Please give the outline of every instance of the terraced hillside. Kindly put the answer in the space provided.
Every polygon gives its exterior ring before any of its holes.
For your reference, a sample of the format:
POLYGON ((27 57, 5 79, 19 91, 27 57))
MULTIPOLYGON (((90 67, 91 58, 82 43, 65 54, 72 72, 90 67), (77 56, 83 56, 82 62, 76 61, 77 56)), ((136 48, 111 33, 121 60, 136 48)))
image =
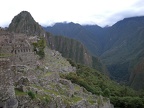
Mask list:
POLYGON ((66 59, 62 57, 60 53, 56 51, 50 49, 45 46, 45 48, 40 48, 46 43, 40 43, 42 39, 41 37, 37 37, 36 39, 32 41, 32 37, 27 35, 23 34, 10 33, 6 31, 2 31, 0 34, 1 39, 0 56, 0 83, 0 107, 8 108, 12 107, 17 108, 26 107, 30 108, 34 107, 53 108, 60 107, 67 108, 65 107, 77 108, 81 107, 85 108, 88 107, 92 107, 96 108, 99 107, 101 108, 106 107, 111 108, 113 107, 110 103, 109 99, 101 96, 94 95, 86 90, 86 89, 78 85, 74 84, 70 81, 62 78, 58 75, 63 74, 74 73, 76 70, 76 68, 71 66, 71 65, 66 59), (41 59, 41 55, 37 52, 42 51, 40 50, 44 51, 44 55, 41 59), (38 51, 32 50, 36 46, 33 46, 33 42, 37 43, 36 50, 38 51), (11 56, 5 56, 9 54, 11 56), (8 50, 3 50, 6 48, 8 50))

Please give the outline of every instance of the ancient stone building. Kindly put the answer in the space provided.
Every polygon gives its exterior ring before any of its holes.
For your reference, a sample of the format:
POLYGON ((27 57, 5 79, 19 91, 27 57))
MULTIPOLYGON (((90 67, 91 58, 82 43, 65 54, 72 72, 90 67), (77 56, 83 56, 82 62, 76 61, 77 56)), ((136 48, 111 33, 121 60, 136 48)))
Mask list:
POLYGON ((10 59, 11 65, 14 66, 20 66, 24 65, 28 66, 32 66, 36 65, 36 57, 37 57, 34 53, 33 49, 32 42, 36 42, 37 40, 36 36, 35 38, 28 37, 24 34, 19 34, 9 33, 3 30, 0 30, 0 58, 6 58, 10 59))
POLYGON ((36 55, 34 55, 33 47, 29 41, 29 38, 24 37, 26 36, 21 36, 21 38, 17 38, 17 36, 15 36, 15 41, 14 39, 15 43, 14 45, 13 43, 13 48, 12 52, 13 56, 13 63, 14 61, 13 65, 23 65, 34 66, 32 65, 36 64, 36 55))

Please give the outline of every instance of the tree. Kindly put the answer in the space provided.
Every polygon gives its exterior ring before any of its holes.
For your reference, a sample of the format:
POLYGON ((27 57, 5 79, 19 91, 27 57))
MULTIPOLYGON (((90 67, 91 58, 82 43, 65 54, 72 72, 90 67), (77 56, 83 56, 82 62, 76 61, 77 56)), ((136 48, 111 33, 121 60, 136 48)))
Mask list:
POLYGON ((35 50, 37 55, 38 54, 40 57, 40 59, 44 58, 45 54, 44 51, 45 45, 46 47, 46 43, 44 39, 45 38, 41 38, 35 43, 33 43, 34 48, 34 52, 35 50))
POLYGON ((110 97, 110 91, 107 87, 103 92, 103 95, 107 97, 110 97))

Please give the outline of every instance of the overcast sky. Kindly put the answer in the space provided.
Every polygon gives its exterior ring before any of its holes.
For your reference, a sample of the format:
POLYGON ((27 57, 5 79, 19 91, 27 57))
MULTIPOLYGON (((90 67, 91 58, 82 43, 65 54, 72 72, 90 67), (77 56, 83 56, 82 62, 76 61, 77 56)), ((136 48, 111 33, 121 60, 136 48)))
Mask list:
POLYGON ((36 21, 40 24, 44 26, 46 26, 52 24, 56 22, 62 22, 66 21, 69 22, 73 22, 83 24, 96 24, 100 26, 112 25, 118 21, 121 20, 126 17, 140 16, 144 16, 144 0, 1 0, 0 3, 0 26, 4 27, 9 25, 13 17, 19 13, 24 10, 29 11, 36 21))

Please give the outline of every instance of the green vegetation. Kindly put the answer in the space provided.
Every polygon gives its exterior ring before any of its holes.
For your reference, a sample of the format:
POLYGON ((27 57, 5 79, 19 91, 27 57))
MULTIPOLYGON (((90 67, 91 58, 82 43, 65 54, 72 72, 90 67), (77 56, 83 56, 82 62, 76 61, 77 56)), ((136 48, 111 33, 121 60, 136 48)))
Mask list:
POLYGON ((36 96, 32 91, 28 91, 28 94, 31 99, 37 98, 36 97, 36 96))
MULTIPOLYGON (((44 102, 49 103, 51 101, 51 97, 48 95, 42 95, 36 94, 33 92, 32 91, 24 92, 20 90, 15 88, 15 92, 16 96, 23 96, 27 95, 32 99, 39 99, 44 102)), ((38 88, 43 89, 41 87, 38 88)), ((35 86, 34 84, 33 86, 35 86)), ((37 85, 37 87, 38 87, 38 86, 37 85)))
POLYGON ((97 103, 99 104, 97 105, 102 105, 103 103, 101 97, 98 97, 97 103))
POLYGON ((101 74, 95 70, 91 68, 85 66, 79 65, 77 65, 77 72, 75 73, 70 73, 66 75, 60 75, 63 77, 70 80, 74 83, 79 84, 81 86, 85 87, 86 89, 94 94, 98 94, 101 95, 99 94, 103 95, 103 90, 104 92, 105 88, 108 88, 107 82, 104 81, 106 80, 110 80, 109 78, 101 74))
POLYGON ((110 97, 110 91, 107 87, 103 92, 103 95, 107 97, 110 97))
POLYGON ((34 49, 34 50, 36 53, 37 54, 40 56, 40 60, 41 59, 45 57, 44 49, 46 45, 46 43, 44 39, 44 38, 41 37, 37 42, 38 43, 33 43, 34 49))
POLYGON ((36 98, 44 102, 49 103, 51 101, 51 97, 48 95, 42 95, 36 94, 36 98))
POLYGON ((16 96, 20 96, 27 95, 27 93, 22 91, 15 88, 15 94, 16 96))
POLYGON ((33 99, 36 98, 35 94, 31 91, 28 91, 28 94, 32 100, 33 99))
POLYGON ((82 100, 82 98, 77 96, 72 96, 72 98, 70 98, 71 101, 75 103, 82 100))
POLYGON ((12 56, 12 54, 10 54, 0 53, 0 58, 3 58, 12 56))
POLYGON ((90 104, 93 104, 97 102, 91 99, 88 100, 90 104))
MULTIPOLYGON (((96 25, 81 26, 81 25, 73 23, 63 23, 55 24, 54 26, 45 28, 45 30, 57 35, 57 36, 61 35, 75 39, 83 43, 91 54, 95 56, 99 56, 100 57, 102 62, 106 65, 111 77, 115 80, 119 82, 123 82, 128 84, 135 89, 139 90, 144 88, 144 69, 142 69, 143 66, 144 68, 144 60, 143 62, 144 56, 144 47, 143 49, 144 43, 144 38, 143 40, 144 32, 144 17, 142 16, 143 17, 138 17, 126 18, 118 22, 112 26, 107 28, 102 28, 96 25), (140 71, 138 67, 142 67, 140 71)), ((92 58, 94 60, 92 66, 97 68, 95 69, 99 70, 97 69, 102 65, 97 63, 97 65, 95 65, 96 60, 92 58)), ((63 45, 62 47, 67 55, 70 51, 66 51, 65 45, 63 45)), ((73 55, 76 55, 77 53, 73 51, 73 55)), ((100 67, 99 71, 102 72, 100 69, 101 69, 100 67)), ((79 48, 77 47, 77 45, 75 49, 79 48)), ((69 45, 68 43, 66 46, 69 45)), ((55 48, 57 44, 53 44, 56 45, 55 48)), ((81 63, 83 62, 78 62, 81 63)))
POLYGON ((87 65, 96 69, 102 72, 104 72, 105 67, 102 64, 102 63, 99 58, 92 56, 91 55, 87 50, 82 43, 74 39, 69 38, 62 36, 52 36, 49 34, 47 34, 48 38, 53 40, 52 43, 49 39, 47 43, 50 48, 55 49, 55 50, 60 52, 62 55, 64 57, 71 61, 72 60, 76 62, 76 63, 80 63, 86 65, 87 65))
MULTIPOLYGON (((72 59, 78 63, 83 63, 85 64, 86 62, 84 56, 84 52, 85 54, 86 50, 83 45, 79 42, 73 39, 67 38, 63 36, 53 36, 54 41, 54 45, 55 49, 61 53, 62 53, 62 56, 67 58, 71 58, 72 59)), ((53 47, 52 45, 51 47, 53 47)))
POLYGON ((75 63, 75 65, 77 69, 76 73, 62 74, 61 77, 65 78, 72 81, 74 83, 78 84, 83 87, 90 92, 92 92, 94 94, 101 95, 105 97, 109 97, 111 101, 112 105, 113 103, 115 107, 126 108, 143 108, 144 102, 143 97, 144 99, 144 94, 142 97, 142 94, 137 92, 130 88, 126 86, 123 86, 111 80, 106 76, 102 74, 96 70, 89 67, 78 64, 76 65, 75 63), (136 106, 134 107, 126 107, 128 106, 136 106), (138 102, 134 104, 136 105, 133 105, 135 101, 136 102, 138 102))
POLYGON ((50 97, 45 97, 47 98, 44 98, 47 104, 48 103, 50 102, 50 97))
POLYGON ((111 100, 115 106, 118 106, 120 108, 144 108, 144 98, 136 97, 131 97, 127 96, 129 97, 112 97, 111 100))

